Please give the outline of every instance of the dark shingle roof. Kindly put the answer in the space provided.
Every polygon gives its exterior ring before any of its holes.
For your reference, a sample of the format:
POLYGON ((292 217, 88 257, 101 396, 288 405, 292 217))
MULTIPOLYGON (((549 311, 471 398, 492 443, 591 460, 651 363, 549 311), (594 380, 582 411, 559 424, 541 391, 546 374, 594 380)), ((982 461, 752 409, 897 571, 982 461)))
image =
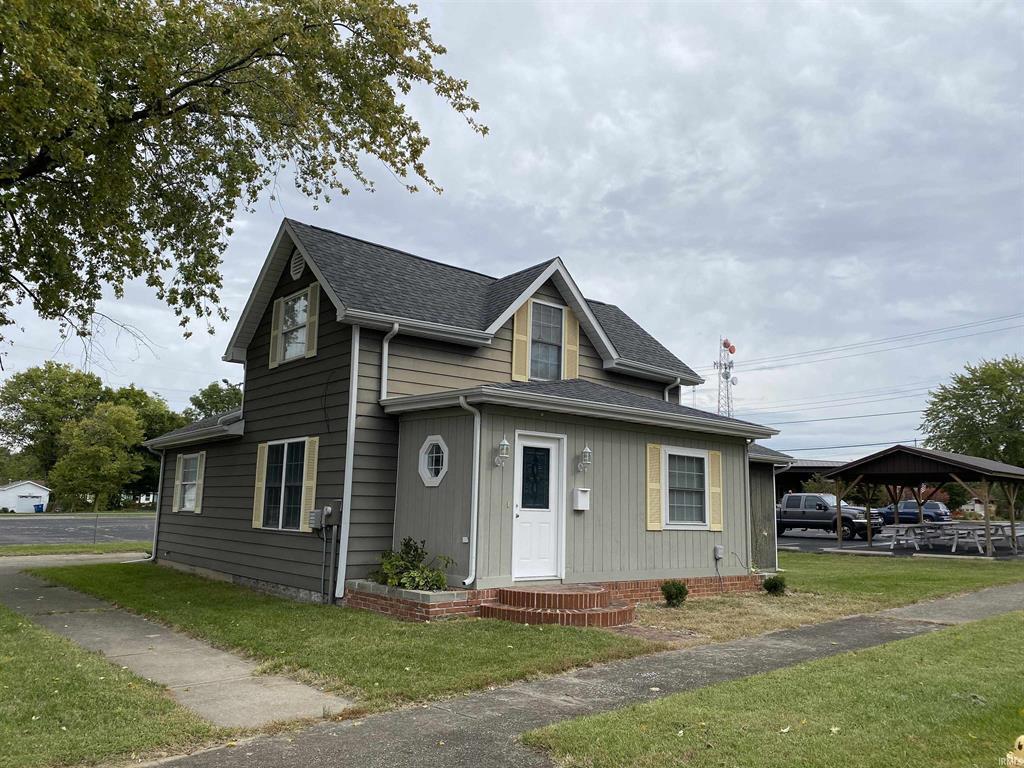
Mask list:
POLYGON ((210 416, 191 423, 187 425, 163 434, 154 439, 164 440, 168 438, 173 438, 182 437, 201 430, 220 425, 226 425, 234 423, 241 419, 242 413, 241 409, 237 408, 232 410, 210 416))
POLYGON ((786 454, 756 443, 752 443, 749 447, 749 453, 751 457, 767 459, 776 459, 784 463, 789 463, 793 461, 792 457, 786 454))
MULTIPOLYGON (((485 330, 554 260, 550 259, 502 278, 496 278, 288 219, 289 225, 335 294, 346 307, 390 316, 437 323, 478 331, 485 330)), ((620 309, 613 305, 587 300, 591 310, 616 350, 623 359, 656 367, 687 377, 696 374, 620 309)))
POLYGON ((759 425, 682 405, 581 379, 519 382, 511 382, 487 385, 482 389, 501 389, 537 395, 579 400, 594 403, 640 409, 675 415, 704 419, 765 429, 759 425))

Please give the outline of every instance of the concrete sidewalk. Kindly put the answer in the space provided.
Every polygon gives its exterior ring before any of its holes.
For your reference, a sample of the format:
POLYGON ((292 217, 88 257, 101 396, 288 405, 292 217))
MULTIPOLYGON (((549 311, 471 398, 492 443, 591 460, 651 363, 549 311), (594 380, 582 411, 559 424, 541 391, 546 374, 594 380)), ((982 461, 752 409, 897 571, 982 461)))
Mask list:
POLYGON ((0 561, 0 603, 29 618, 36 623, 88 649, 102 653, 114 663, 167 687, 177 701, 216 725, 235 728, 256 728, 280 721, 324 717, 352 706, 352 702, 282 676, 257 674, 258 663, 234 655, 83 594, 55 586, 17 571, 30 565, 40 567, 81 562, 124 562, 123 555, 9 558, 20 562, 0 561))
POLYGON ((287 736, 257 738, 229 749, 222 748, 160 762, 178 768, 250 768, 255 765, 282 768, 335 768, 339 763, 360 768, 424 768, 440 765, 470 768, 551 766, 546 756, 525 748, 517 738, 525 731, 572 717, 615 709, 696 688, 758 674, 820 658, 936 631, 948 626, 1024 609, 1024 584, 982 590, 963 597, 945 599, 726 643, 668 652, 585 669, 351 721, 323 723, 287 736))

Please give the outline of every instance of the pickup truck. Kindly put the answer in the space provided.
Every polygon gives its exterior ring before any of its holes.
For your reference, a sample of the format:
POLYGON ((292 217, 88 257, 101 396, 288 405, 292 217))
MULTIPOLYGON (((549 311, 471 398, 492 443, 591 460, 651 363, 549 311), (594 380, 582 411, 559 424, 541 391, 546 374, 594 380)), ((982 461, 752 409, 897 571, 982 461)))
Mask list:
MULTIPOLYGON (((823 493, 791 493, 783 496, 777 511, 777 533, 781 535, 790 528, 809 529, 820 529, 828 531, 835 531, 837 526, 836 499, 834 495, 823 493)), ((841 517, 842 535, 844 539, 852 539, 857 536, 867 539, 868 514, 864 508, 850 505, 843 501, 841 505, 841 517)), ((870 523, 873 534, 881 531, 885 522, 878 510, 870 510, 870 523)))

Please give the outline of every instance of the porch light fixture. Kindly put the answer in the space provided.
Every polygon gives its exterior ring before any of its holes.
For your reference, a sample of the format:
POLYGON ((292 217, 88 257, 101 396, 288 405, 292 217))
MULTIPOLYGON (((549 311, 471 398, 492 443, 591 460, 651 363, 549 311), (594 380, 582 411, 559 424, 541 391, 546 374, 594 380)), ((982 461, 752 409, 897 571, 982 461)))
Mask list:
POLYGON ((495 458, 495 465, 503 468, 505 461, 511 456, 511 445, 504 434, 503 437, 497 447, 497 454, 495 458))
POLYGON ((592 463, 592 451, 587 444, 580 455, 580 460, 578 466, 578 470, 585 473, 592 463))

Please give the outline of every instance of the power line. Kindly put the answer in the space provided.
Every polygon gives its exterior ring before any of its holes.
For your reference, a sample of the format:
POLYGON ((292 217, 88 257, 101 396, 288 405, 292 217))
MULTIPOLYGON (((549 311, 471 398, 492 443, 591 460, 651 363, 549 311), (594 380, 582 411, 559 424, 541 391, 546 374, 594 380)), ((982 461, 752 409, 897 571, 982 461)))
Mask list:
POLYGON ((773 449, 782 452, 820 451, 849 448, 887 446, 899 444, 913 443, 921 438, 908 438, 891 441, 874 443, 816 447, 792 448, 779 448, 773 449))
POLYGON ((867 396, 895 394, 907 391, 923 388, 929 388, 944 383, 944 379, 933 380, 923 379, 916 381, 909 381, 899 385, 867 388, 867 389, 850 390, 828 393, 822 393, 808 397, 791 398, 780 400, 757 401, 751 402, 750 406, 758 405, 765 406, 777 406, 786 405, 793 406, 805 404, 815 404, 823 402, 831 402, 836 399, 848 399, 840 396, 867 396))
POLYGON ((890 412, 833 417, 805 420, 780 422, 776 422, 771 426, 776 426, 790 424, 796 424, 843 420, 847 420, 887 416, 897 415, 916 414, 922 413, 922 410, 910 410, 908 411, 890 412))
POLYGON ((786 413, 792 411, 799 413, 815 410, 840 408, 886 402, 902 399, 919 398, 930 390, 924 389, 905 394, 888 397, 862 398, 852 398, 843 400, 827 401, 819 401, 825 404, 802 407, 789 406, 737 412, 737 415, 752 416, 759 414, 786 413))
POLYGON ((866 351, 849 354, 803 361, 772 365, 749 369, 745 369, 743 373, 775 370, 811 364, 816 364, 829 361, 853 358, 886 352, 899 351, 922 346, 984 335, 988 335, 1017 329, 1024 328, 1024 324, 995 329, 990 329, 969 334, 935 339, 883 349, 866 351))
MULTIPOLYGON (((737 369, 748 365, 771 361, 778 361, 798 357, 849 350, 910 339, 1001 322, 1007 320, 1019 319, 1024 317, 1024 313, 1016 313, 1008 315, 1001 316, 944 327, 870 340, 790 353, 783 353, 747 359, 737 363, 737 369)), ((701 371, 711 371, 712 367, 702 367, 701 371)))

